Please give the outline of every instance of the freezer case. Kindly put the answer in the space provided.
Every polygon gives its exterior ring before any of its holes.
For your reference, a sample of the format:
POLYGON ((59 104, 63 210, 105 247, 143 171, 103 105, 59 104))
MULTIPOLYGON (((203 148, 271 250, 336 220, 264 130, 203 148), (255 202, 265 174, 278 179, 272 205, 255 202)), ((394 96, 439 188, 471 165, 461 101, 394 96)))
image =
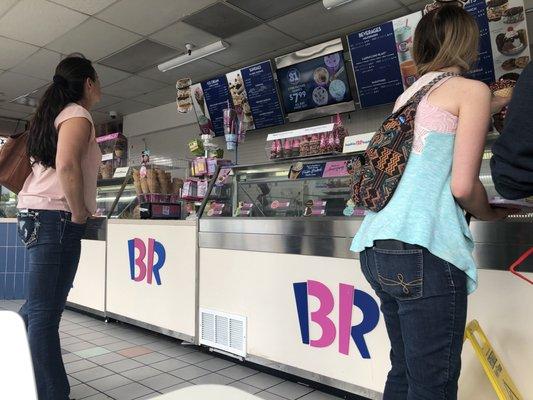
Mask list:
MULTIPOLYGON (((346 157, 317 158, 295 165, 289 161, 269 164, 221 168, 204 204, 199 224, 200 268, 199 308, 199 342, 204 345, 261 364, 372 399, 380 399, 389 367, 389 343, 383 320, 378 308, 379 301, 361 273, 358 255, 350 252, 349 246, 363 219, 363 212, 350 205, 350 179, 342 170, 342 163, 351 161, 346 157)), ((533 361, 533 354, 528 342, 533 333, 533 325, 520 323, 533 299, 533 290, 505 270, 522 251, 533 245, 533 232, 530 215, 522 214, 501 222, 489 223, 472 220, 471 225, 476 243, 475 256, 479 266, 480 289, 470 297, 469 319, 478 319, 499 351, 517 384, 524 393, 533 392, 532 382, 527 376, 533 361)), ((492 391, 471 348, 465 345, 463 380, 469 384, 461 384, 461 398, 490 398, 492 391)), ((493 189, 487 169, 490 152, 485 155, 482 177, 490 193, 493 189)), ((531 274, 531 264, 529 260, 524 266, 526 274, 531 274)))

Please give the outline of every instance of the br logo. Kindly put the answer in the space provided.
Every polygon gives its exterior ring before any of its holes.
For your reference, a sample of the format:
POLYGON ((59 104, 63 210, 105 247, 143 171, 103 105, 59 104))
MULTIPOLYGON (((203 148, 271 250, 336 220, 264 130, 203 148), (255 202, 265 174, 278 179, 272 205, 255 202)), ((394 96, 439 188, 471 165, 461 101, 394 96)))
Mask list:
POLYGON ((329 317, 335 307, 335 300, 333 294, 329 288, 321 282, 310 280, 306 282, 293 283, 293 285, 298 314, 302 342, 313 347, 322 348, 332 345, 338 336, 338 349, 341 354, 349 355, 350 340, 353 340, 362 358, 367 359, 371 358, 365 339, 365 335, 374 330, 378 323, 380 313, 378 304, 368 293, 355 289, 353 285, 339 284, 338 321, 334 321, 329 317), (317 339, 310 339, 310 321, 316 324, 322 329, 321 337, 317 339), (356 325, 352 326, 352 310, 355 305, 362 313, 363 319, 356 325), (319 306, 316 311, 309 311, 309 296, 318 299, 319 306))
POLYGON ((153 277, 158 285, 161 285, 160 269, 164 266, 166 258, 166 252, 164 246, 150 237, 148 240, 147 246, 140 238, 135 238, 128 241, 130 268, 131 279, 137 282, 145 281, 149 284, 152 284, 153 277), (157 261, 156 259, 155 255, 157 255, 157 261))

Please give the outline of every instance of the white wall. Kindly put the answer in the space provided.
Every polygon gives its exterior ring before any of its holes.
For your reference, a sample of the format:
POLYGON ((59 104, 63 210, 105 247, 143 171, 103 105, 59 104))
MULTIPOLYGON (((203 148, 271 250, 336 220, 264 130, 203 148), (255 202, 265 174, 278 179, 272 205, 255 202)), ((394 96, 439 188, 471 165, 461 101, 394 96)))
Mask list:
MULTIPOLYGON (((190 140, 199 136, 200 132, 194 112, 187 114, 178 114, 174 103, 128 115, 124 119, 124 134, 129 137, 130 152, 130 158, 135 161, 139 159, 141 151, 146 147, 150 149, 152 156, 176 158, 191 158, 187 144, 190 140)), ((329 118, 316 119, 249 132, 244 143, 239 148, 239 164, 245 164, 260 163, 268 161, 265 151, 266 137, 270 133, 327 123, 329 118)), ((342 117, 350 134, 356 134, 374 131, 378 128, 383 120, 391 111, 393 105, 388 105, 369 109, 357 110, 342 117)), ((224 138, 216 138, 217 143, 225 147, 224 138)), ((233 159, 234 155, 226 150, 225 157, 233 159)))

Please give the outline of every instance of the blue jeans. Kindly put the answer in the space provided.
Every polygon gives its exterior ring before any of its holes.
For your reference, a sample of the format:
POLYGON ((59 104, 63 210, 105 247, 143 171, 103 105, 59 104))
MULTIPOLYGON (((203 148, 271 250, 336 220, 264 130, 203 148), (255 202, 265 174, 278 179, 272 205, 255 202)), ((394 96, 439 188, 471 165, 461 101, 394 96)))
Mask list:
POLYGON ((59 326, 62 313, 78 267, 81 249, 81 239, 85 230, 85 225, 76 224, 70 221, 71 217, 70 213, 59 211, 30 210, 29 212, 20 212, 18 219, 18 230, 20 238, 26 245, 29 259, 29 275, 26 290, 26 302, 19 312, 26 324, 34 368, 39 400, 68 400, 70 391, 69 384, 62 359, 59 334, 59 326))
POLYGON ((467 310, 467 301, 466 274, 452 265, 430 253, 426 248, 395 242, 400 245, 401 249, 393 249, 387 246, 368 248, 360 254, 362 271, 381 301, 381 307, 391 345, 390 359, 392 366, 387 378, 383 400, 456 400, 461 366, 461 357, 467 310))

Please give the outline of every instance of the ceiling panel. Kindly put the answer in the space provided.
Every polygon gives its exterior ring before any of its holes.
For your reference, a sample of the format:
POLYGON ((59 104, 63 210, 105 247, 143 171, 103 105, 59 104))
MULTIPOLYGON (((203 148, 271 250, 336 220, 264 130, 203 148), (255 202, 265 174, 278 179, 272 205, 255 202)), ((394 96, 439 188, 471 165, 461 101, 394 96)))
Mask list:
POLYGON ((135 98, 133 100, 144 103, 149 104, 153 106, 158 106, 176 101, 176 90, 174 85, 170 85, 164 88, 135 98))
POLYGON ((260 22, 222 3, 217 3, 205 9, 182 20, 191 25, 207 32, 213 35, 223 38, 227 38, 260 25, 260 22))
POLYGON ((17 97, 28 93, 46 84, 45 80, 40 79, 18 74, 8 71, 0 74, 0 100, 5 100, 10 101, 17 97))
POLYGON ((99 61, 101 64, 131 73, 134 73, 168 60, 175 57, 181 53, 175 49, 159 43, 146 39, 106 58, 99 61))
POLYGON ((0 19, 0 35, 8 37, 28 43, 43 46, 56 39, 81 23, 88 18, 86 15, 43 0, 23 0, 19 2, 0 19))
POLYGON ((66 54, 76 52, 80 52, 90 59, 94 61, 109 55, 126 47, 141 39, 141 36, 135 34, 102 21, 91 18, 52 43, 45 47, 66 54))
POLYGON ((15 72, 30 76, 47 80, 51 80, 55 72, 56 65, 61 61, 61 54, 42 48, 24 61, 13 68, 13 72, 15 72))
POLYGON ((160 71, 155 67, 143 72, 139 73, 139 75, 171 84, 175 85, 177 79, 188 77, 196 81, 199 76, 203 76, 207 74, 211 74, 219 70, 224 67, 219 64, 210 61, 206 59, 200 59, 202 60, 195 61, 177 68, 172 69, 164 73, 160 71))
POLYGON ((18 0, 4 0, 0 1, 0 16, 1 16, 7 12, 18 0))
POLYGON ((81 12, 83 13, 92 15, 97 13, 115 2, 117 0, 48 0, 50 1, 81 12))
POLYGON ((152 107, 147 104, 142 103, 130 100, 125 100, 125 101, 115 104, 109 106, 97 111, 103 112, 116 111, 120 115, 125 115, 141 111, 152 107))
POLYGON ((112 105, 120 102, 124 100, 123 98, 112 96, 107 94, 103 94, 102 98, 99 103, 95 104, 95 109, 98 110, 112 105))
POLYGON ((3 117, 11 118, 22 119, 26 118, 30 113, 25 113, 16 111, 8 110, 7 110, 0 108, 0 116, 3 117))
POLYGON ((243 0, 228 0, 229 3, 265 21, 291 12, 297 9, 321 0, 295 0, 271 1, 243 0))
POLYGON ((229 69, 233 70, 258 63, 263 61, 275 59, 276 57, 290 53, 301 49, 305 46, 300 43, 293 45, 279 49, 275 51, 263 54, 255 58, 247 59, 245 63, 237 63, 232 65, 229 69))
POLYGON ((161 88, 165 86, 164 83, 134 75, 126 79, 101 89, 104 93, 123 98, 130 98, 139 96, 161 88))
POLYGON ((178 22, 150 36, 153 39, 165 44, 184 51, 187 43, 193 44, 197 48, 207 45, 219 40, 219 38, 204 31, 182 22, 178 22))
POLYGON ((409 10, 414 11, 412 12, 423 10, 425 6, 426 5, 433 2, 430 0, 417 0, 419 1, 412 2, 412 4, 408 6, 409 10))
POLYGON ((34 111, 34 107, 29 106, 25 105, 7 102, 2 102, 4 103, 0 103, 0 108, 4 109, 5 110, 16 111, 22 113, 28 114, 33 112, 34 111))
POLYGON ((119 81, 127 78, 131 76, 131 74, 112 68, 97 63, 93 64, 93 65, 98 75, 102 87, 108 86, 119 81))
MULTIPOLYGON (((92 110, 90 113, 93 119, 94 124, 96 125, 104 123, 111 121, 111 118, 108 113, 97 111, 92 110)), ((98 136, 98 131, 97 134, 98 136)))
POLYGON ((0 37, 0 69, 8 69, 14 66, 22 61, 38 50, 38 47, 31 45, 19 42, 11 39, 0 37))
POLYGON ((193 13, 215 2, 217 0, 159 0, 155 1, 137 0, 122 0, 98 14, 98 18, 109 22, 113 24, 144 35, 150 34, 165 27, 186 15, 193 13))
POLYGON ((331 10, 327 10, 323 7, 322 2, 316 3, 295 12, 269 22, 269 24, 282 31, 301 40, 305 40, 314 37, 328 33, 334 27, 338 29, 354 24, 397 9, 402 7, 394 0, 359 0, 331 10))
POLYGON ((233 65, 272 51, 298 43, 296 40, 266 25, 262 25, 225 40, 230 44, 229 48, 225 50, 208 57, 209 60, 213 61, 226 66, 233 65))

